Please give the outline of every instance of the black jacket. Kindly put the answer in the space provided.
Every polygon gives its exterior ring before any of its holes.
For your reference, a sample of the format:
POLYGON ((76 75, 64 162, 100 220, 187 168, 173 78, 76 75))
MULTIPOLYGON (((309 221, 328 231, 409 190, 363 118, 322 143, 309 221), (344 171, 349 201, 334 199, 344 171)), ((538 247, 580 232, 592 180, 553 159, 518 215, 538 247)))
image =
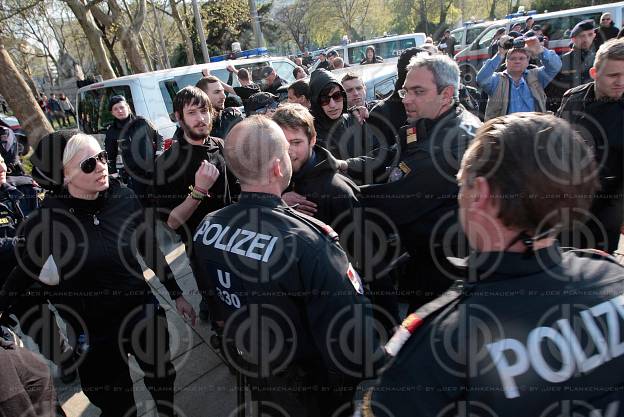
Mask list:
MULTIPOLYGON (((458 189, 456 177, 463 154, 481 124, 480 120, 460 105, 456 105, 436 120, 423 119, 402 128, 400 134, 400 157, 391 171, 388 183, 361 187, 358 198, 365 208, 379 210, 383 214, 379 227, 387 231, 388 241, 397 240, 393 236, 399 235, 399 248, 408 251, 412 258, 414 270, 407 287, 411 290, 421 292, 412 294, 411 300, 413 304, 421 304, 438 295, 457 278, 457 272, 449 263, 444 252, 453 249, 460 239, 450 240, 451 247, 445 243, 447 233, 457 225, 457 199, 458 189)), ((384 245, 383 250, 388 251, 388 247, 384 245)))
MULTIPOLYGON (((194 236, 194 247, 197 263, 203 275, 209 278, 216 288, 225 321, 224 340, 230 340, 234 351, 271 353, 257 356, 229 355, 230 360, 247 371, 264 387, 282 380, 281 386, 290 386, 297 379, 305 388, 318 383, 318 388, 295 390, 289 394, 287 389, 275 391, 273 398, 295 396, 295 402, 277 401, 289 416, 334 416, 335 409, 327 410, 327 393, 320 387, 349 386, 360 379, 373 377, 383 360, 375 333, 367 331, 372 329, 370 302, 361 294, 362 287, 343 250, 321 222, 288 208, 280 198, 268 194, 243 192, 238 202, 206 216, 194 236), (345 326, 354 325, 365 332, 354 340, 344 334, 345 326), (342 343, 349 343, 359 354, 349 356, 342 343), (304 397, 314 399, 306 410, 304 397), (265 333, 265 323, 272 327, 265 333)), ((351 398, 353 392, 347 392, 346 401, 351 398)))
POLYGON ((347 161, 349 168, 348 172, 351 177, 365 183, 372 183, 378 174, 385 171, 386 154, 390 151, 385 147, 380 146, 380 140, 373 133, 367 123, 360 125, 356 118, 351 113, 347 112, 347 97, 343 87, 335 76, 330 72, 323 69, 317 69, 312 74, 310 80, 311 112, 314 117, 315 128, 317 135, 317 143, 329 151, 335 158, 347 161), (329 119, 323 110, 319 102, 321 93, 329 84, 339 86, 343 99, 343 114, 336 120, 329 119))
POLYGON ((592 79, 589 74, 589 70, 593 65, 595 54, 595 50, 593 46, 587 50, 573 49, 567 53, 561 56, 562 66, 560 71, 545 89, 547 97, 547 110, 555 112, 559 108, 563 95, 567 90, 592 81, 592 79))
POLYGON ((609 27, 605 28, 601 26, 595 30, 596 36, 593 43, 596 52, 600 46, 605 42, 609 40, 618 36, 619 30, 614 24, 615 23, 611 22, 609 27))
POLYGON ((239 194, 240 187, 237 180, 231 172, 227 169, 223 155, 223 140, 219 138, 209 137, 205 140, 204 145, 192 145, 182 137, 174 142, 171 147, 157 159, 154 191, 153 193, 157 206, 161 211, 161 218, 165 223, 170 212, 184 201, 190 192, 195 180, 195 174, 204 159, 216 166, 220 174, 216 182, 209 191, 210 197, 203 200, 185 224, 179 227, 176 231, 181 237, 184 243, 189 244, 193 232, 206 214, 230 204, 235 196, 239 194))
POLYGON ((624 355, 611 353, 620 339, 624 268, 606 259, 582 257, 574 253, 561 254, 556 244, 527 256, 523 253, 495 252, 478 254, 479 265, 471 269, 484 279, 473 284, 465 284, 461 293, 454 293, 455 297, 438 299, 416 314, 423 318, 376 384, 364 397, 362 416, 389 417, 465 415, 506 417, 587 414, 592 412, 622 416, 620 388, 624 385, 624 355), (425 318, 423 313, 428 310, 432 312, 425 318))
POLYGON ((325 149, 318 145, 314 145, 314 161, 309 160, 299 173, 293 175, 288 191, 294 191, 304 196, 309 200, 317 204, 317 212, 315 217, 327 224, 331 225, 340 234, 341 230, 340 220, 344 221, 351 218, 352 208, 358 204, 355 195, 357 187, 351 180, 338 173, 336 159, 325 149))
POLYGON ((151 291, 144 278, 142 268, 136 257, 136 247, 143 256, 146 263, 160 277, 173 299, 182 294, 174 276, 158 246, 154 232, 153 218, 148 217, 133 192, 112 178, 109 189, 92 201, 72 198, 66 190, 58 194, 48 194, 43 201, 41 209, 35 211, 25 220, 20 237, 25 238, 17 246, 18 265, 9 276, 0 293, 0 312, 11 304, 14 296, 24 291, 34 280, 38 280, 42 267, 51 255, 58 272, 60 281, 56 287, 55 295, 72 308, 82 317, 91 331, 97 331, 99 326, 119 325, 131 310, 145 303, 151 295, 151 291))
POLYGON ((127 174, 136 179, 149 183, 154 171, 154 160, 163 150, 163 138, 147 119, 130 114, 127 119, 121 121, 115 118, 105 134, 105 147, 109 160, 109 174, 117 173, 117 163, 118 150, 120 150, 124 168, 127 174))
MULTIPOLYGON (((598 221, 594 228, 597 233, 596 243, 602 248, 612 252, 617 248, 620 226, 624 220, 624 199, 621 194, 624 187, 624 136, 624 99, 616 100, 597 100, 595 94, 594 81, 569 90, 564 94, 562 104, 557 115, 569 121, 593 149, 598 167, 601 185, 601 191, 594 200, 591 211, 598 221), (600 243, 604 234, 602 230, 606 231, 608 242, 603 247, 600 243)), ((590 226, 596 222, 589 222, 590 226)))
POLYGON ((213 119, 212 124, 212 129, 209 135, 218 138, 224 139, 232 128, 232 127, 243 119, 242 113, 236 108, 232 107, 228 107, 221 111, 218 116, 213 119))

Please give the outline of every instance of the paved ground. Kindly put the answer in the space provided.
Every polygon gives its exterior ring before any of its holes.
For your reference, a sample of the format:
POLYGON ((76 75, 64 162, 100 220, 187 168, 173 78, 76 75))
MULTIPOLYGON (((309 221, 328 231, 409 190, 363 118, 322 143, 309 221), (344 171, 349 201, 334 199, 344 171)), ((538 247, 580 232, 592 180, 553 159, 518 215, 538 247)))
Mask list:
MULTIPOLYGON (((175 385, 175 404, 179 409, 179 417, 229 416, 234 414, 236 407, 236 380, 209 344, 210 332, 208 325, 198 320, 195 327, 190 326, 180 317, 166 291, 157 278, 147 269, 145 275, 162 305, 166 309, 171 337, 170 347, 177 374, 175 385)), ((191 304, 198 312, 200 298, 197 292, 197 288, 182 246, 174 242, 169 235, 165 240, 167 258, 173 269, 179 284, 191 304)), ((59 378, 54 380, 62 406, 68 417, 96 417, 100 415, 100 410, 91 404, 81 389, 79 380, 67 385, 62 383, 59 378)), ((150 394, 144 386, 141 371, 135 363, 133 371, 135 398, 140 410, 139 416, 156 416, 150 394)))

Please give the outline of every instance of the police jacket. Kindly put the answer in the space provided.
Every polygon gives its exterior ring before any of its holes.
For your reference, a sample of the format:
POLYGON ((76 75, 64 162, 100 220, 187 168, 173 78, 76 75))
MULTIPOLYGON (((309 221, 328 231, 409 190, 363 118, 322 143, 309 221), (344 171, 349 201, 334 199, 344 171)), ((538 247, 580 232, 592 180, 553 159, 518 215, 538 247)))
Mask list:
POLYGON ((290 186, 286 191, 294 191, 304 196, 309 200, 317 204, 317 211, 314 217, 327 224, 331 225, 340 235, 341 229, 337 225, 351 218, 352 208, 358 204, 355 195, 357 187, 351 180, 337 172, 337 161, 327 150, 318 145, 314 145, 313 154, 299 172, 293 175, 290 186))
POLYGON ((311 112, 314 117, 314 121, 318 144, 328 150, 335 158, 348 161, 348 175, 366 183, 371 183, 378 172, 385 170, 386 148, 380 146, 380 141, 373 133, 367 124, 361 125, 353 115, 347 111, 347 98, 344 89, 337 78, 330 72, 323 69, 317 69, 312 74, 310 80, 311 112), (330 84, 338 86, 343 96, 343 113, 338 119, 332 120, 325 113, 320 104, 320 93, 330 84))
POLYGON ((588 50, 574 49, 561 56, 562 67, 560 71, 546 88, 545 91, 548 98, 547 105, 548 110, 555 112, 559 108, 563 95, 567 90, 592 81, 592 79, 589 74, 589 70, 593 65, 596 50, 592 47, 588 50))
POLYGON ((600 256, 588 258, 575 253, 561 253, 558 244, 528 254, 505 252, 480 253, 470 260, 471 269, 479 280, 447 294, 418 311, 404 322, 412 334, 403 345, 390 343, 385 347, 396 355, 376 384, 364 397, 362 417, 394 417, 450 415, 496 416, 501 417, 563 415, 624 415, 621 403, 624 380, 624 362, 621 330, 624 325, 624 271, 621 266, 600 256))
POLYGON ((105 141, 105 149, 108 155, 109 163, 109 174, 117 173, 117 167, 116 165, 119 150, 123 161, 124 168, 128 175, 139 180, 150 181, 154 171, 154 160, 163 150, 163 138, 147 119, 131 114, 126 119, 122 120, 115 119, 106 132, 105 141))
POLYGON ((153 231, 153 219, 148 219, 135 194, 115 180, 111 178, 109 190, 100 193, 95 201, 74 198, 65 190, 57 194, 50 194, 43 200, 41 209, 32 212, 24 222, 20 237, 26 238, 17 245, 18 266, 9 276, 0 293, 0 311, 4 311, 12 302, 11 296, 21 293, 32 282, 39 279, 42 268, 50 258, 58 273, 58 282, 45 282, 57 289, 54 294, 79 314, 91 331, 110 327, 113 322, 116 327, 135 308, 145 303, 152 293, 143 276, 143 270, 137 259, 136 247, 142 255, 147 265, 159 276, 172 298, 177 298, 181 293, 174 276, 157 244, 153 231))
POLYGON ((360 279, 349 263, 333 231, 321 222, 287 207, 280 198, 270 194, 243 192, 238 202, 206 216, 193 237, 196 261, 203 275, 209 278, 216 289, 225 321, 224 338, 236 344, 239 351, 248 352, 249 356, 229 358, 233 362, 246 364, 246 370, 261 379, 279 375, 295 368, 305 375, 315 375, 326 381, 357 380, 373 376, 382 359, 370 322, 370 304, 364 296, 360 279), (354 324, 358 329, 368 329, 365 336, 352 339, 347 334, 354 324), (341 343, 345 343, 362 354, 350 355, 341 343), (269 334, 253 335, 267 326, 272 326, 269 334))
POLYGON ((237 108, 229 107, 219 112, 218 116, 213 119, 212 124, 212 129, 210 133, 210 137, 211 136, 224 139, 234 125, 244 119, 243 118, 242 113, 237 108))
POLYGON ((624 138, 622 134, 624 130, 624 100, 597 99, 593 81, 567 91, 564 95, 562 103, 557 115, 569 121, 581 135, 586 142, 591 145, 600 170, 599 174, 602 187, 590 210, 597 218, 606 232, 613 235, 610 239, 608 250, 616 249, 619 236, 619 228, 623 221, 624 199, 621 194, 624 186, 624 177, 622 172, 624 165, 624 138))
POLYGON ((385 220, 378 226, 387 231, 388 236, 400 236, 400 248, 409 252, 416 270, 410 278, 413 289, 420 292, 429 291, 429 298, 442 291, 456 279, 454 269, 446 260, 444 238, 450 228, 457 225, 457 199, 458 189, 456 177, 463 154, 482 122, 460 105, 455 105, 435 120, 421 119, 400 129, 400 157, 391 169, 388 183, 360 187, 358 198, 364 207, 381 211, 385 220))
POLYGON ((193 232, 206 214, 230 204, 232 200, 239 192, 239 186, 237 180, 231 172, 227 169, 223 155, 223 140, 215 137, 206 138, 203 145, 194 145, 188 142, 182 134, 156 161, 156 174, 153 194, 161 213, 162 219, 165 223, 170 212, 184 201, 194 186, 196 172, 204 159, 216 166, 219 172, 219 177, 209 191, 210 197, 204 199, 198 206, 187 222, 176 230, 185 243, 189 243, 193 232))
POLYGON ((16 231, 19 224, 25 216, 20 206, 20 202, 24 196, 17 188, 6 183, 0 186, 0 263, 2 266, 0 273, 0 283, 3 283, 10 272, 16 264, 16 259, 14 253, 14 248, 17 241, 16 231))

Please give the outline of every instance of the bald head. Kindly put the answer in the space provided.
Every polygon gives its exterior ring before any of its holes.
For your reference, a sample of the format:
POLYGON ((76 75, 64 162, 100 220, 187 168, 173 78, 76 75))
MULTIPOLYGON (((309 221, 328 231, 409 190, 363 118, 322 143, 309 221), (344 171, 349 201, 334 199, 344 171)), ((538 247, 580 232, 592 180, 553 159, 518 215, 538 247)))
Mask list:
POLYGON ((224 154, 228 168, 234 173, 239 180, 243 189, 251 187, 265 187, 274 188, 278 196, 289 185, 292 169, 288 152, 288 143, 281 128, 269 118, 259 115, 255 115, 245 119, 234 126, 227 136, 225 141, 224 154))

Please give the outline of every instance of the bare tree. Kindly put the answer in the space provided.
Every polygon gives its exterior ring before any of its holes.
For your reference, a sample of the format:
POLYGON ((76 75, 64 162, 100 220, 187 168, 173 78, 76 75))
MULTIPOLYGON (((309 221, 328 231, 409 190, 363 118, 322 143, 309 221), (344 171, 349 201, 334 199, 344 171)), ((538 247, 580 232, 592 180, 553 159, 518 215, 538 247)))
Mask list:
POLYGON ((311 21, 310 10, 313 4, 311 0, 299 0, 289 5, 286 5, 277 11, 276 18, 286 29, 292 37, 300 51, 304 51, 306 47, 310 42, 311 21))
POLYGON ((0 32, 0 69, 0 92, 16 115, 24 129, 28 134, 30 143, 33 147, 43 135, 53 132, 54 130, 45 116, 27 84, 20 74, 11 57, 5 48, 3 39, 0 32))
POLYGON ((359 31, 367 17, 370 3, 370 0, 330 0, 325 3, 330 11, 332 11, 342 24, 346 33, 351 40, 355 40, 360 38, 359 31))
MULTIPOLYGON (((196 64, 193 48, 193 44, 189 34, 190 33, 189 29, 186 24, 186 21, 182 19, 179 13, 177 8, 177 4, 175 0, 169 0, 170 5, 172 10, 172 16, 174 20, 182 38, 185 46, 187 58, 187 64, 190 65, 196 64)), ((184 1, 182 1, 183 5, 184 7, 184 1)))
POLYGON ((70 8, 79 22, 86 36, 95 61, 97 70, 104 79, 117 78, 108 60, 102 37, 102 33, 96 25, 92 14, 90 8, 96 6, 93 2, 86 6, 82 0, 63 0, 70 8))
POLYGON ((104 12, 96 3, 92 9, 93 15, 98 21, 119 38, 127 59, 133 72, 138 73, 146 72, 147 68, 137 45, 139 43, 138 36, 145 19, 146 13, 146 0, 137 0, 138 7, 134 18, 128 22, 121 8, 116 0, 108 0, 108 13, 104 12))

